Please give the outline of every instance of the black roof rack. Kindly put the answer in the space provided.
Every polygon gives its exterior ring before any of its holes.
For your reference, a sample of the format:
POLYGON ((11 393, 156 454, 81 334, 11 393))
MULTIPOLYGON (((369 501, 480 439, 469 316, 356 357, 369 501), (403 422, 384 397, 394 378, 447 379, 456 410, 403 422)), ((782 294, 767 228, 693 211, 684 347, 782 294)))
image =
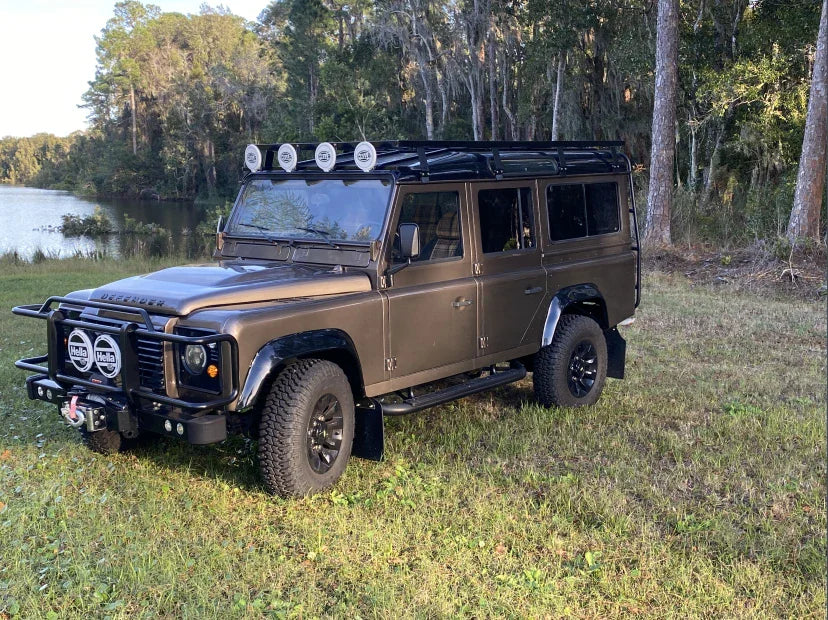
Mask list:
MULTIPOLYGON (((392 172, 400 181, 413 180, 425 181, 434 180, 490 179, 587 174, 630 173, 629 161, 621 152, 623 141, 426 141, 398 140, 372 142, 377 152, 376 172, 392 172)), ((338 153, 334 171, 363 173, 356 165, 352 157, 358 142, 330 142, 338 153)), ((313 153, 319 143, 291 143, 300 155, 300 161, 292 173, 320 172, 313 158, 313 153), (310 156, 302 161, 304 152, 310 156)), ((264 156, 262 171, 282 171, 273 159, 281 144, 258 145, 264 156)))

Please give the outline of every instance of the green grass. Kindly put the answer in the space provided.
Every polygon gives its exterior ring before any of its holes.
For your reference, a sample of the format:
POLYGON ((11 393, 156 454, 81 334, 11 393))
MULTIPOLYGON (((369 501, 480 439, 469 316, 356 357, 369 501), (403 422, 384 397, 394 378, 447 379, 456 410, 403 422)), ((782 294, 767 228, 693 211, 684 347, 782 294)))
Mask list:
MULTIPOLYGON (((131 454, 104 457, 87 452, 49 406, 28 401, 14 359, 43 349, 44 323, 0 314, 0 616, 40 617, 93 616, 131 617, 502 616, 753 616, 823 617, 825 604, 825 305, 755 296, 722 288, 691 287, 680 277, 650 274, 636 324, 624 331, 628 344, 628 379, 610 382, 599 405, 585 410, 543 410, 532 404, 528 381, 409 417, 388 421, 386 462, 353 461, 333 492, 297 502, 267 497, 257 480, 253 446, 239 439, 199 449, 161 438, 131 454)), ((66 261, 8 267, 0 274, 0 309, 108 281, 159 264, 66 261)))

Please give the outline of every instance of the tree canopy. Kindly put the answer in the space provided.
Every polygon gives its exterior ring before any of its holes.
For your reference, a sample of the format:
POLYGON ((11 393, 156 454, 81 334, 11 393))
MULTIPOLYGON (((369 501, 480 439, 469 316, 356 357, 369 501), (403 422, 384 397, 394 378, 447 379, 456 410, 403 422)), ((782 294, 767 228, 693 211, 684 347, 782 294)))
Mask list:
MULTIPOLYGON (((639 185, 646 190, 654 93, 657 3, 652 0, 278 0, 264 7, 256 23, 204 5, 198 15, 164 13, 154 5, 127 0, 118 3, 97 40, 97 70, 82 103, 89 112, 90 130, 65 138, 41 136, 0 140, 0 181, 65 187, 88 193, 135 195, 149 186, 170 200, 231 196, 238 184, 243 146, 250 142, 415 138, 474 139, 551 139, 554 130, 559 139, 623 139, 640 173, 639 185)), ((675 184, 679 187, 673 217, 675 234, 703 238, 717 235, 746 238, 779 234, 787 224, 802 141, 821 4, 821 0, 680 0, 675 184)))

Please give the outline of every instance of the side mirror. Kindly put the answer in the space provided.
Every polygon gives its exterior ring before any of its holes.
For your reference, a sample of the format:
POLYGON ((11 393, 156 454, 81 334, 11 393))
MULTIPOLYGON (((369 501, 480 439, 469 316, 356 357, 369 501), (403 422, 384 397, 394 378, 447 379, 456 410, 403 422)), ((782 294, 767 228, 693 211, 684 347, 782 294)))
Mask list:
POLYGON ((391 276, 412 264, 412 259, 418 258, 420 254, 420 243, 419 226, 414 223, 401 223, 398 229, 398 233, 400 245, 400 254, 407 262, 396 264, 387 270, 387 275, 391 276))
POLYGON ((216 249, 219 254, 222 251, 224 243, 224 234, 223 230, 225 225, 225 220, 224 216, 220 216, 217 223, 216 232, 216 249))
POLYGON ((420 253, 420 243, 419 226, 415 223, 403 223, 399 225, 400 247, 402 257, 410 260, 418 258, 420 253))

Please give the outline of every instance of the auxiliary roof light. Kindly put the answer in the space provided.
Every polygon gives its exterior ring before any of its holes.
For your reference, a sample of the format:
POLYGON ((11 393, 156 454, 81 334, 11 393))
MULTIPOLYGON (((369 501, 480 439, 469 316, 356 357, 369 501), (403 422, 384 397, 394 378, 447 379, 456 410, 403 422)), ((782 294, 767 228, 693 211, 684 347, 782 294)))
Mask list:
POLYGON ((287 172, 291 172, 296 168, 298 161, 298 155, 295 147, 291 144, 285 143, 280 146, 277 153, 277 159, 280 166, 287 172))
POLYGON ((328 142, 323 142, 316 147, 315 154, 315 159, 317 166, 325 172, 329 172, 335 167, 336 161, 336 151, 332 144, 328 142))
POLYGON ((261 169, 263 159, 260 149, 254 144, 250 144, 246 147, 244 157, 245 161, 245 165, 249 168, 251 172, 255 172, 261 169))
POLYGON ((359 168, 365 172, 373 170, 376 165, 377 159, 377 154, 374 145, 367 141, 363 141, 358 144, 354 151, 354 162, 359 168))

